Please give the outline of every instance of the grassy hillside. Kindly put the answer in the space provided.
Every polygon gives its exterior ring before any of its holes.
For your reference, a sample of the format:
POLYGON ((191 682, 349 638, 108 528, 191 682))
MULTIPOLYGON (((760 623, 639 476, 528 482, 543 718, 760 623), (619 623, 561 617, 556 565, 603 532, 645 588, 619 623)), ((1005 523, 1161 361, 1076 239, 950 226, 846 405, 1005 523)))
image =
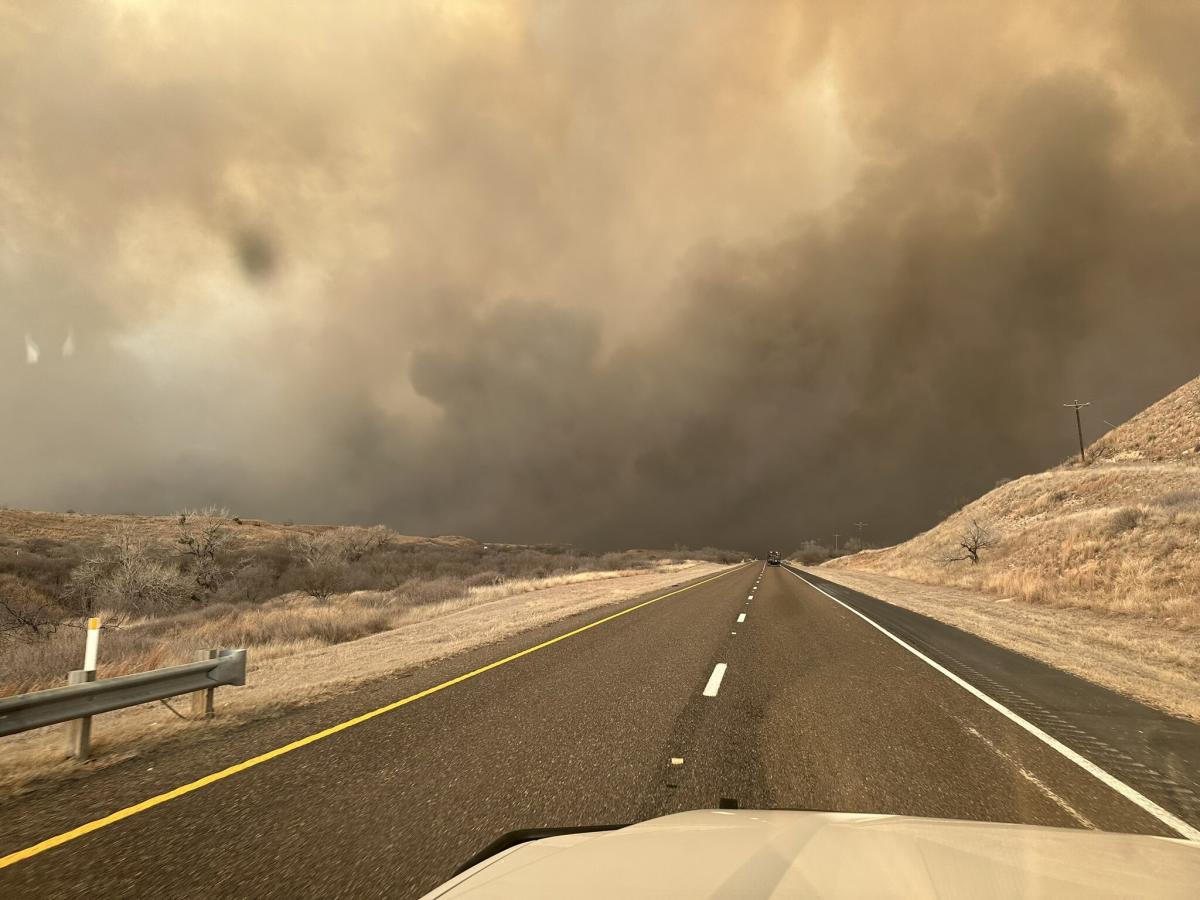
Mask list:
POLYGON ((1200 455, 1200 377, 1187 383, 1165 398, 1107 434, 1092 445, 1088 454, 1090 460, 1104 462, 1137 461, 1196 461, 1200 455))
POLYGON ((1003 484, 923 534, 895 547, 860 553, 827 563, 826 567, 880 573, 927 584, 946 585, 984 592, 1015 603, 1052 607, 1078 607, 1113 616, 1134 617, 1195 637, 1200 623, 1200 377, 1101 438, 1088 449, 1089 466, 1075 461, 1003 484), (978 564, 953 557, 966 555, 958 545, 975 524, 992 535, 997 545, 980 549, 978 564))

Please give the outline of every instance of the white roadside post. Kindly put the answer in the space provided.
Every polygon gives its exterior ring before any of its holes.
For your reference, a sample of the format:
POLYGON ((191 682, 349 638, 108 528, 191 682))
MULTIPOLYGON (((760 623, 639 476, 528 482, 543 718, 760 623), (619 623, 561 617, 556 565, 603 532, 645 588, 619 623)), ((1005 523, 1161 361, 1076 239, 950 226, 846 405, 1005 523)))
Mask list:
MULTIPOLYGON (((100 623, 99 618, 91 617, 87 622, 84 664, 82 669, 73 671, 69 675, 68 683, 72 685, 94 681, 96 677, 100 623)), ((87 759, 90 749, 91 716, 74 720, 68 723, 66 754, 79 759, 87 759)))
POLYGON ((94 674, 97 668, 98 646, 100 620, 94 617, 89 619, 87 627, 83 670, 94 674))

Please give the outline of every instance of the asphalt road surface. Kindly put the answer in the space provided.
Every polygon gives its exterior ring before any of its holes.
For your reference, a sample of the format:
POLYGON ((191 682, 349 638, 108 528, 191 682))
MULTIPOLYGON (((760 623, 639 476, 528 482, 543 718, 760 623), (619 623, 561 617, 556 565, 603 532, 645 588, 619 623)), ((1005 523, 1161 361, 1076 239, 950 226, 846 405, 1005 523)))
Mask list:
POLYGON ((221 732, 196 744, 162 748, 0 807, 0 897, 415 897, 449 877, 457 866, 504 831, 528 827, 626 823, 677 811, 721 806, 856 811, 988 820, 1200 837, 1200 730, 956 630, 815 578, 758 562, 657 600, 649 596, 549 626, 265 722, 221 732), (565 634, 563 638, 317 740, 163 800, 164 793, 565 634))

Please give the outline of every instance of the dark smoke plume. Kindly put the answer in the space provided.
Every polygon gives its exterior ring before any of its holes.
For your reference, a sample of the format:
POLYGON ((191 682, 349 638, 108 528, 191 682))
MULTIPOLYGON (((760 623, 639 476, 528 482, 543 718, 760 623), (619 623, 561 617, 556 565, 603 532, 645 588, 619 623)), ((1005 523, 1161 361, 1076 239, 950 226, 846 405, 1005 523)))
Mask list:
POLYGON ((1059 404, 1077 397, 1093 400, 1091 428, 1127 417, 1200 370, 1200 178, 1200 10, 1190 4, 1107 2, 976 4, 756 3, 525 3, 401 5, 399 13, 357 4, 30 4, 0 13, 0 379, 0 501, 15 506, 158 512, 214 502, 275 519, 386 522, 404 531, 611 545, 715 544, 786 548, 866 519, 875 541, 905 537, 1002 478, 1051 465, 1071 453, 1074 424, 1059 404), (31 364, 25 334, 42 349, 31 364))

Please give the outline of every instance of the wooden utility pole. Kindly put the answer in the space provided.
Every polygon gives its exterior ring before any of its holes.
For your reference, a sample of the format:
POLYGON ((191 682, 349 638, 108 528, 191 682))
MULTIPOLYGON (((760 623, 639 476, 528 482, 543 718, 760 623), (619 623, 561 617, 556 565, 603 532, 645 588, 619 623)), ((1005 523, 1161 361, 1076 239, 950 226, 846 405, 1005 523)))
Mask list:
POLYGON ((838 540, 840 536, 839 532, 834 534, 835 542, 835 555, 838 551, 838 540))
POLYGON ((1090 406, 1090 402, 1081 402, 1077 400, 1072 403, 1067 404, 1063 404, 1064 408, 1071 408, 1075 410, 1077 425, 1081 463, 1086 465, 1086 460, 1084 444, 1082 432, 1080 410, 1085 407, 1090 406))
POLYGON ((861 538, 863 528, 870 524, 862 521, 854 523, 858 529, 860 538, 861 538))

